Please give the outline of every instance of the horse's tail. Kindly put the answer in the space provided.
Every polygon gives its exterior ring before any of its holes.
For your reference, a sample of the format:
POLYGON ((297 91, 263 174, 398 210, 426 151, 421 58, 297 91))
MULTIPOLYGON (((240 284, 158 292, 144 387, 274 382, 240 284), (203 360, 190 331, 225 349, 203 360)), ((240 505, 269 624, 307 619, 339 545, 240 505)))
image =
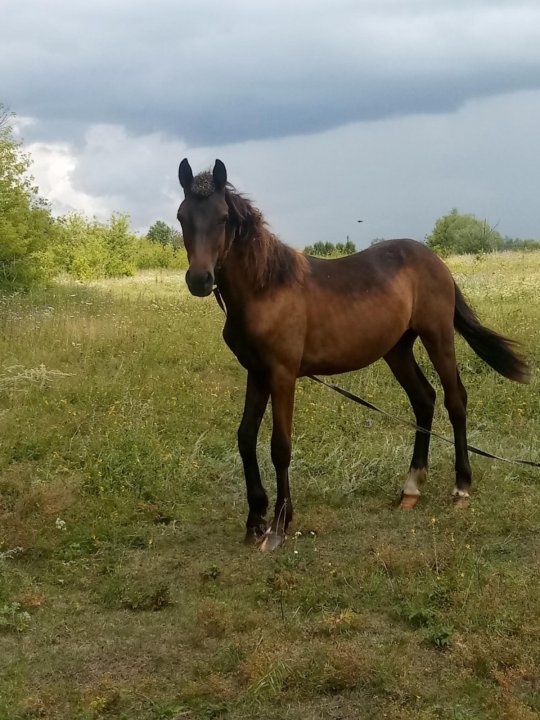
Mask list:
POLYGON ((455 298, 454 327, 461 334, 477 355, 500 374, 518 382, 527 383, 530 379, 530 369, 525 360, 513 350, 518 344, 514 341, 491 330, 482 325, 473 311, 467 304, 459 287, 455 284, 455 298))

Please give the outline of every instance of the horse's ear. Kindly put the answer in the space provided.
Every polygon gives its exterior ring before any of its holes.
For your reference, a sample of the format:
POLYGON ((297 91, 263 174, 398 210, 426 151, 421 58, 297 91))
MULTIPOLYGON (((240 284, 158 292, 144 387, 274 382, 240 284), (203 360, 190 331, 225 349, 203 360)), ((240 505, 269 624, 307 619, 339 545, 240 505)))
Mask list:
POLYGON ((220 191, 224 190, 227 182, 227 173, 226 168, 224 164, 220 159, 216 159, 215 164, 213 170, 213 178, 214 184, 216 191, 220 191))
POLYGON ((180 163, 178 172, 180 184, 184 190, 186 196, 190 191, 193 180, 193 175, 192 170, 187 159, 185 157, 180 163))

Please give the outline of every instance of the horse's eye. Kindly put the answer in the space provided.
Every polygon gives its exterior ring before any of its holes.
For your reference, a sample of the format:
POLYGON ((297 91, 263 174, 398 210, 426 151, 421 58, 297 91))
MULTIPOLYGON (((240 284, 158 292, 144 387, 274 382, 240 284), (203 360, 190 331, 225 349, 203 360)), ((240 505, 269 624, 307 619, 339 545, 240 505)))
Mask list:
POLYGON ((229 219, 228 215, 225 215, 220 219, 219 224, 223 224, 227 223, 228 219, 229 219))

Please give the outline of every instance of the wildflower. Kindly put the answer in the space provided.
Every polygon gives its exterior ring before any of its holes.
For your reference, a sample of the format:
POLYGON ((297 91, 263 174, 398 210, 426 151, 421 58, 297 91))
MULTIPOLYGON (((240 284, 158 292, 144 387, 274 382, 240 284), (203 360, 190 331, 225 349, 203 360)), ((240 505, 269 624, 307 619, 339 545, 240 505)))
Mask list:
POLYGON ((411 529, 411 533, 415 534, 416 532, 416 528, 414 527, 412 528, 411 529))
POLYGON ((62 531, 66 530, 66 523, 65 521, 58 517, 57 519, 56 517, 55 525, 57 529, 62 531))
POLYGON ((435 516, 434 515, 431 519, 431 524, 434 526, 436 524, 437 520, 435 516))
POLYGON ((466 544, 465 547, 467 550, 470 550, 470 546, 471 548, 470 544, 466 544))
POLYGON ((302 536, 302 532, 298 530, 297 532, 296 530, 294 537, 295 535, 295 538, 301 537, 302 536))
POLYGON ((299 551, 298 550, 294 550, 294 554, 297 555, 299 554, 299 551))

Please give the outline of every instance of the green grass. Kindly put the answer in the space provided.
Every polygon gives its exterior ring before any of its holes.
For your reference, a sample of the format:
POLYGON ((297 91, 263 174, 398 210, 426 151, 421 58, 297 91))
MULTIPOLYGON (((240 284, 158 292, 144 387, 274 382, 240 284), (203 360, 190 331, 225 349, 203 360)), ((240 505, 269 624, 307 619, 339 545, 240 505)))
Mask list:
MULTIPOLYGON (((148 273, 133 279, 89 284, 65 283, 46 291, 0 299, 0 720, 196 719, 211 718, 297 720, 365 718, 471 720, 530 720, 540 713, 539 471, 473 457, 474 503, 469 511, 455 512, 449 499, 454 479, 452 449, 433 441, 429 481, 417 510, 406 515, 395 507, 412 452, 412 432, 304 380, 298 384, 291 479, 296 515, 286 547, 266 556, 242 544, 245 515, 244 481, 235 445, 243 398, 244 373, 221 340, 222 315, 214 301, 190 298, 176 273, 148 273)), ((485 323, 522 340, 536 369, 540 352, 540 252, 449 260, 460 284, 485 323)), ((540 409, 538 370, 531 386, 517 386, 491 372, 460 340, 458 347, 463 379, 469 391, 469 441, 503 456, 539 459, 540 409)), ((383 363, 341 379, 348 388, 398 414, 411 416, 407 400, 383 363)), ((260 458, 265 484, 273 495, 274 485, 268 447, 270 425, 267 417, 261 431, 260 458)), ((435 430, 449 435, 449 425, 439 396, 435 430)), ((439 388, 424 354, 419 360, 439 388)))

